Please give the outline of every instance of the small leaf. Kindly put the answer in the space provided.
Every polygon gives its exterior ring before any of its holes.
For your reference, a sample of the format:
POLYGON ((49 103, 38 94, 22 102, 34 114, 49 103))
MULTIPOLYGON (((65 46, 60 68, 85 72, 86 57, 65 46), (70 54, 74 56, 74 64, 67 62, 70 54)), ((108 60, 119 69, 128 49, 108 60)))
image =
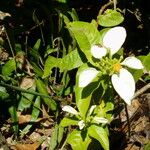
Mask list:
POLYGON ((10 60, 6 62, 4 66, 2 68, 2 74, 5 76, 9 76, 13 73, 12 72, 16 70, 16 63, 14 59, 10 59, 10 60))
POLYGON ((107 133, 104 128, 100 127, 101 126, 92 125, 88 128, 88 132, 89 136, 93 137, 94 138, 99 141, 102 146, 105 150, 109 150, 109 141, 107 133))
POLYGON ((79 120, 76 119, 72 117, 73 118, 69 117, 66 117, 62 119, 60 123, 60 126, 65 127, 73 125, 78 125, 79 120))
POLYGON ((104 14, 100 15, 99 15, 97 19, 98 19, 98 24, 105 27, 109 27, 116 26, 123 22, 124 18, 121 13, 116 11, 116 10, 107 9, 104 14))
POLYGON ((75 130, 68 136, 67 141, 71 146, 73 150, 87 150, 88 147, 91 141, 91 140, 86 133, 87 132, 85 132, 81 134, 81 131, 75 130))

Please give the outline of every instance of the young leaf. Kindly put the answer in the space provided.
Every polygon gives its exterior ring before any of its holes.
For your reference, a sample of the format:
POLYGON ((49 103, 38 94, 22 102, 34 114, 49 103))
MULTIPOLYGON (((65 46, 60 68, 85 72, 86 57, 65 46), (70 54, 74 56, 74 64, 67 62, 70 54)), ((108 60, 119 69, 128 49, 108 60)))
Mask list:
POLYGON ((116 10, 107 9, 104 14, 100 15, 97 17, 98 23, 100 25, 106 27, 110 27, 118 25, 123 22, 124 18, 121 13, 116 11, 116 10))
POLYGON ((96 44, 98 44, 100 42, 100 38, 101 38, 96 26, 94 23, 90 23, 78 21, 74 21, 76 22, 72 22, 68 24, 68 28, 73 34, 79 46, 82 51, 86 56, 88 60, 91 60, 91 53, 90 51, 91 45, 96 44))
POLYGON ((88 132, 89 136, 90 136, 94 138, 99 141, 102 146, 105 150, 109 150, 109 142, 108 135, 104 128, 101 127, 96 125, 92 125, 88 128, 88 132))
POLYGON ((71 133, 68 137, 67 140, 67 144, 68 142, 71 146, 73 150, 87 150, 88 147, 91 141, 91 140, 87 134, 86 133, 86 132, 81 134, 81 131, 77 130, 75 130, 72 132, 71 133))
POLYGON ((66 117, 62 119, 60 123, 60 126, 64 127, 72 125, 78 125, 79 120, 77 120, 73 118, 68 118, 66 117))

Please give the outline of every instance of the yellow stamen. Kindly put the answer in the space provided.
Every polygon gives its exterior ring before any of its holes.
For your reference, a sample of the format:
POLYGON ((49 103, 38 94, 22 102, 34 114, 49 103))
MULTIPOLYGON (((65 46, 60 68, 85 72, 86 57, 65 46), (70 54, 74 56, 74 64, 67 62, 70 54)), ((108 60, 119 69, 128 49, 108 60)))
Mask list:
POLYGON ((119 71, 122 67, 120 63, 116 63, 115 65, 114 63, 113 69, 115 72, 119 72, 119 71))

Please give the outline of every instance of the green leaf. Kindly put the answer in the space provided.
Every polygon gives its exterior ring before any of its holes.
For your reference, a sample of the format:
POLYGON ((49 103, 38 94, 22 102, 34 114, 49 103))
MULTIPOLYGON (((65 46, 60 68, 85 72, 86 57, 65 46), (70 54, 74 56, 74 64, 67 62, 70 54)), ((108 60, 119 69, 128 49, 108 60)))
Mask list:
POLYGON ((142 57, 142 62, 147 71, 150 71, 150 52, 147 56, 142 56, 144 57, 140 56, 142 57))
POLYGON ((88 147, 91 141, 91 140, 86 133, 87 132, 81 133, 83 131, 75 130, 72 132, 71 133, 68 137, 67 140, 67 144, 68 142, 71 146, 73 150, 87 150, 88 147))
POLYGON ((64 128, 60 126, 57 124, 56 124, 52 131, 52 133, 49 145, 50 150, 55 150, 57 146, 61 141, 63 137, 64 129, 64 128))
POLYGON ((60 69, 60 72, 62 72, 66 70, 71 70, 76 68, 82 65, 83 63, 77 50, 74 50, 71 52, 61 59, 62 58, 56 58, 51 56, 50 55, 47 59, 45 63, 44 70, 43 78, 45 78, 51 75, 52 71, 52 68, 56 67, 60 69))
POLYGON ((91 45, 95 44, 99 44, 101 38, 98 29, 97 31, 97 27, 94 22, 90 23, 78 21, 76 21, 74 22, 69 23, 67 27, 68 27, 69 30, 73 33, 78 44, 83 53, 85 54, 88 60, 91 60, 91 53, 90 51, 91 45))
POLYGON ((11 105, 13 106, 9 107, 9 113, 10 113, 13 124, 13 129, 16 135, 17 135, 19 129, 18 124, 18 118, 17 114, 16 107, 15 105, 11 105))
POLYGON ((71 118, 68 117, 66 117, 62 119, 60 123, 60 126, 64 127, 74 125, 78 125, 79 120, 78 120, 74 118, 69 117, 71 118))
POLYGON ((38 51, 39 47, 40 49, 41 39, 38 39, 33 48, 34 49, 38 51))
POLYGON ((109 9, 107 9, 104 14, 100 15, 97 17, 98 23, 100 25, 106 27, 110 27, 118 25, 123 22, 124 18, 121 13, 115 10, 109 9))
POLYGON ((102 146, 105 150, 109 150, 109 142, 108 135, 104 128, 101 127, 96 125, 92 125, 88 128, 88 132, 89 136, 90 136, 99 141, 102 146))
POLYGON ((33 68, 35 75, 39 77, 42 77, 43 73, 44 72, 40 69, 42 68, 38 68, 40 67, 34 62, 30 62, 33 68))
POLYGON ((5 64, 2 68, 2 74, 5 76, 9 76, 13 73, 12 72, 16 70, 16 64, 15 59, 10 59, 10 60, 5 63, 5 64))
POLYGON ((23 136, 28 133, 30 129, 33 125, 33 122, 37 122, 36 121, 40 113, 40 109, 38 108, 40 108, 41 100, 39 96, 38 96, 35 101, 34 104, 31 115, 31 119, 30 122, 32 123, 28 124, 23 130, 22 129, 21 136, 23 136))
POLYGON ((57 67, 61 66, 60 65, 61 59, 60 58, 52 57, 54 56, 49 56, 46 61, 44 67, 44 73, 42 77, 43 78, 45 78, 51 75, 52 72, 52 68, 57 67))
MULTIPOLYGON (((49 95, 46 87, 43 81, 39 79, 36 79, 36 83, 38 92, 43 93, 41 94, 49 95)), ((51 110, 55 111, 57 109, 57 105, 55 101, 52 99, 44 97, 41 98, 43 99, 45 104, 47 104, 47 105, 51 110)))
POLYGON ((6 88, 1 86, 0 87, 0 99, 4 100, 5 99, 9 97, 9 93, 8 95, 6 88))
POLYGON ((71 70, 77 68, 83 64, 83 62, 77 50, 78 49, 71 51, 71 52, 61 59, 61 64, 60 67, 59 65, 60 69, 61 72, 65 70, 71 70))
POLYGON ((144 146, 144 150, 150 150, 150 141, 144 146))
POLYGON ((58 127, 57 123, 53 129, 50 141, 50 150, 55 150, 55 149, 57 145, 58 132, 59 126, 58 127))
POLYGON ((58 138, 57 139, 59 144, 63 138, 64 130, 65 129, 61 126, 59 126, 58 131, 59 129, 58 134, 58 138))
MULTIPOLYGON (((22 96, 19 102, 18 106, 18 110, 23 111, 25 109, 30 107, 34 98, 34 95, 32 94, 26 93, 22 93, 22 96)), ((31 90, 35 91, 35 87, 36 88, 34 84, 31 88, 28 89, 31 90)))

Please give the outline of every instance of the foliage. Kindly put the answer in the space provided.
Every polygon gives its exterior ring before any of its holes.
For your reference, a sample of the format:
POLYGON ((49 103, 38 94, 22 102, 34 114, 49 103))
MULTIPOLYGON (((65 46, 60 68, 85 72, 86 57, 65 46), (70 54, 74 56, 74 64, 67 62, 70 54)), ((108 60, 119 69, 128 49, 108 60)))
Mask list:
POLYGON ((12 120, 13 126, 13 131, 16 137, 24 137, 31 132, 34 124, 39 117, 41 116, 45 108, 49 116, 53 116, 53 125, 51 137, 49 144, 49 149, 53 150, 61 147, 61 149, 70 145, 73 150, 81 149, 86 150, 96 139, 100 144, 100 149, 110 150, 109 133, 109 126, 113 119, 114 114, 113 110, 116 103, 116 91, 127 104, 131 104, 131 98, 135 91, 134 87, 136 82, 141 78, 146 81, 150 79, 149 74, 150 69, 149 64, 150 58, 150 54, 141 54, 136 58, 132 56, 125 57, 126 49, 122 48, 126 35, 122 26, 125 26, 126 19, 123 10, 117 8, 115 1, 111 1, 101 7, 97 16, 89 21, 81 21, 75 9, 70 6, 71 2, 64 0, 45 1, 45 3, 41 1, 28 1, 19 2, 14 5, 11 1, 3 2, 6 10, 9 14, 5 14, 2 23, 2 38, 0 38, 0 102, 6 103, 8 111, 12 120), (127 87, 131 92, 131 97, 125 97, 123 92, 118 90, 120 82, 123 87, 128 82, 122 82, 120 78, 121 74, 121 69, 126 72, 125 81, 127 75, 131 77, 126 81, 131 81, 127 87), (19 123, 19 119, 18 112, 31 114, 30 123, 21 129, 19 123), (105 41, 107 35, 111 31, 118 34, 113 34, 114 38, 112 37, 105 41), (9 4, 16 9, 14 14, 12 9, 5 7, 9 4), (9 23, 12 23, 12 19, 16 20, 12 28, 9 23), (115 49, 121 38, 123 42, 115 49), (71 96, 71 102, 65 101, 71 96), (118 81, 117 84, 113 81, 114 77, 118 81), (133 82, 133 93, 130 87, 133 82), (127 63, 127 58, 130 62, 129 66, 127 63), (68 112, 65 116, 63 111, 68 112), (115 32, 111 30, 118 30, 115 32))

